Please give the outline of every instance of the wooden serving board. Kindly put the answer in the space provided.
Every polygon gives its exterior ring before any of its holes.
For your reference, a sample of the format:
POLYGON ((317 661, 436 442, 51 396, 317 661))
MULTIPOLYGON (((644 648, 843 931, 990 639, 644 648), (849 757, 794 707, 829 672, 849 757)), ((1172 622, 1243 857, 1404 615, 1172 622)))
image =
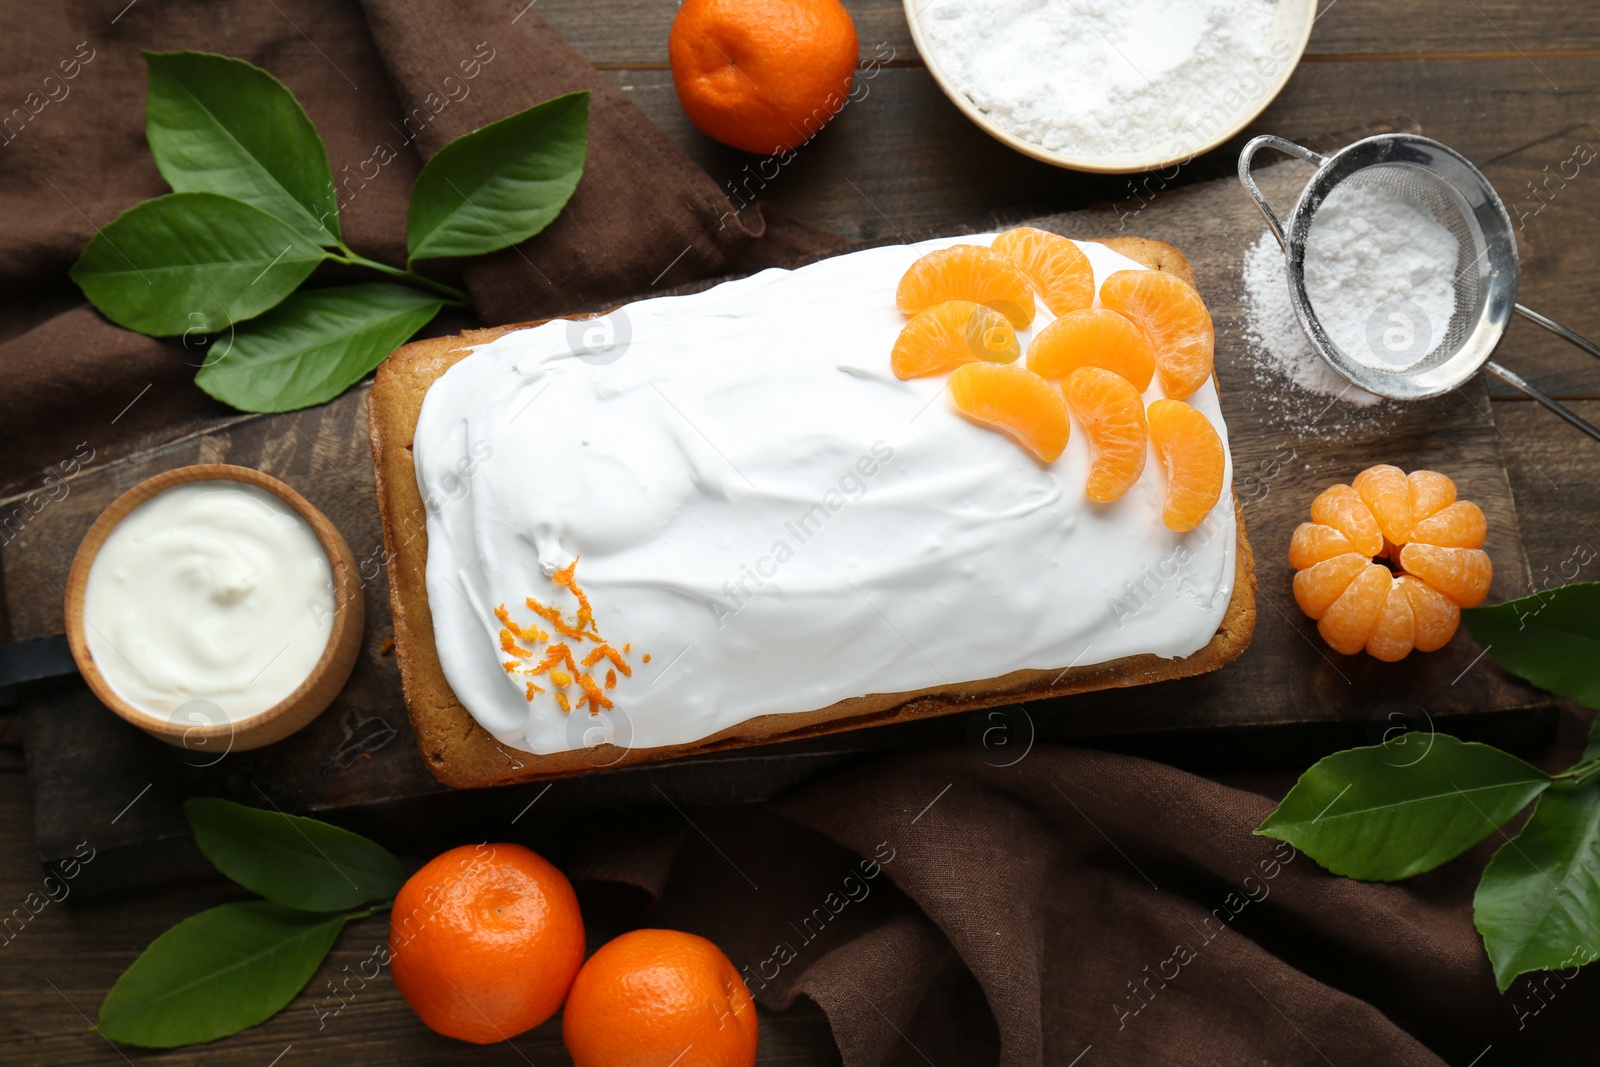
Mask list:
MULTIPOLYGON (((1227 179, 1152 194, 1137 215, 1124 205, 1035 220, 1036 225, 1074 236, 1138 235, 1173 242, 1191 259, 1217 327, 1218 373, 1235 466, 1235 485, 1258 561, 1258 620, 1253 646, 1220 672, 1190 679, 633 768, 601 769, 549 783, 454 795, 433 780, 413 743, 390 645, 389 599, 368 442, 365 387, 318 409, 288 415, 239 417, 73 476, 64 495, 22 506, 27 518, 0 551, 13 640, 60 633, 66 574, 77 544, 100 510, 137 481, 180 465, 220 461, 260 468, 291 484, 340 527, 360 564, 369 618, 363 651, 348 687, 315 724, 282 742, 254 752, 202 755, 168 747, 112 716, 77 678, 27 686, 20 695, 39 850, 44 861, 72 855, 85 841, 97 851, 79 894, 181 878, 206 869, 187 834, 179 806, 187 796, 211 794, 291 811, 327 813, 420 851, 476 822, 537 840, 541 828, 602 808, 742 802, 772 796, 823 770, 881 751, 933 743, 967 743, 977 759, 1000 765, 1021 758, 1038 739, 1088 739, 1175 759, 1225 761, 1229 752, 1247 752, 1254 763, 1299 764, 1320 750, 1450 718, 1454 732, 1532 742, 1554 724, 1548 699, 1495 667, 1462 631, 1446 649, 1391 665, 1329 652, 1292 601, 1285 546, 1316 492, 1378 461, 1445 471, 1486 511, 1496 576, 1490 600, 1513 598, 1529 590, 1528 564, 1488 399, 1481 380, 1439 399, 1352 415, 1342 404, 1321 411, 1257 370, 1244 354, 1241 262, 1264 226, 1238 183, 1227 179)), ((1274 202, 1288 204, 1307 172, 1285 164, 1260 171, 1261 185, 1274 202)), ((0 522, 22 505, 0 501, 0 522)))

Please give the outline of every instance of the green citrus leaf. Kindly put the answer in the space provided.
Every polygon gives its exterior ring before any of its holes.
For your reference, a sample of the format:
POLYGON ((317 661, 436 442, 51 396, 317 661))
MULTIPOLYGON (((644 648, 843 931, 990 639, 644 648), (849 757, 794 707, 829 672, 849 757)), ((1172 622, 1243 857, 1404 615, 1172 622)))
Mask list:
POLYGON ((451 141, 427 162, 414 185, 407 217, 407 238, 409 259, 479 255, 509 247, 542 231, 559 214, 579 183, 586 158, 589 93, 581 90, 539 104, 451 141))
POLYGON ((266 311, 287 297, 326 257, 326 252, 283 222, 246 203, 213 193, 174 193, 139 204, 103 227, 90 241, 69 275, 101 313, 120 326, 155 337, 192 332, 213 332, 266 311))
POLYGON ((158 168, 175 192, 213 192, 249 203, 287 223, 306 239, 319 244, 336 245, 339 238, 337 200, 325 146, 300 103, 286 87, 268 72, 241 60, 203 52, 145 53, 148 69, 147 138, 158 168))
POLYGON ((369 839, 318 820, 259 809, 216 798, 198 798, 185 801, 184 810, 201 850, 225 876, 277 904, 307 911, 336 911, 394 897, 408 877, 405 867, 390 852, 369 839))
POLYGON ((240 410, 277 413, 330 401, 366 375, 436 315, 443 303, 435 296, 401 285, 375 283, 299 291, 263 315, 219 336, 212 348, 215 354, 196 375, 196 383, 211 396, 240 410))
POLYGON ((1591 709, 1600 709, 1600 583, 1574 583, 1501 604, 1464 610, 1462 616, 1475 640, 1505 669, 1548 691, 1576 701, 1591 709))
MULTIPOLYGON (((1474 897, 1474 921, 1493 965, 1499 990, 1505 992, 1517 976, 1528 971, 1574 968, 1600 958, 1600 783, 1578 785, 1559 780, 1540 798, 1534 812, 1517 836, 1498 850, 1484 872, 1474 897)), ((1600 721, 1598 717, 1591 725, 1583 762, 1600 756, 1600 721)))
POLYGON ((222 905, 189 918, 159 936, 116 982, 100 1007, 98 1031, 114 1040, 143 1047, 166 1048, 211 1041, 260 1023, 282 1009, 311 978, 333 944, 344 923, 345 916, 302 912, 260 900, 222 905))
POLYGON ((1550 776, 1519 759, 1487 745, 1462 742, 1447 734, 1407 733, 1380 745, 1338 752, 1319 761, 1304 774, 1278 808, 1254 831, 1258 834, 1287 841, 1336 874, 1367 880, 1399 880, 1431 869, 1456 856, 1505 823, 1550 785, 1550 776))
POLYGON ((1474 920, 1492 963, 1499 988, 1503 993, 1518 975, 1533 970, 1553 970, 1579 966, 1600 958, 1600 785, 1593 783, 1577 787, 1560 781, 1539 798, 1533 814, 1515 838, 1500 847, 1485 870, 1474 896, 1474 920))

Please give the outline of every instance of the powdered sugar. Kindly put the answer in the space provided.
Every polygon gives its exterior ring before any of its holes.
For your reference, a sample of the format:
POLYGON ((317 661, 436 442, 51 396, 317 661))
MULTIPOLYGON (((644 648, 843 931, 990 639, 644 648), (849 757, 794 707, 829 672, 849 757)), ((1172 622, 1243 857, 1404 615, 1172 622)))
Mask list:
POLYGON ((1290 297, 1284 253, 1270 231, 1264 231, 1246 251, 1243 270, 1246 304, 1245 335, 1254 355, 1267 362, 1285 378, 1303 390, 1325 397, 1340 397, 1359 406, 1369 405, 1381 399, 1352 385, 1329 366, 1313 349, 1294 311, 1290 297))
POLYGON ((1412 365, 1426 356, 1444 336, 1456 307, 1454 283, 1460 252, 1458 240, 1419 202, 1377 183, 1344 182, 1334 188, 1314 214, 1307 239, 1304 265, 1306 289, 1315 316, 1333 343, 1352 359, 1368 366, 1393 369, 1412 365))
MULTIPOLYGON (((1456 238, 1422 205, 1376 184, 1345 184, 1328 195, 1313 220, 1305 254, 1306 287, 1313 311, 1333 342, 1358 363, 1394 369, 1423 359, 1444 335, 1455 309, 1454 279, 1460 254, 1456 238)), ((1263 414, 1269 421, 1305 432, 1338 433, 1358 411, 1380 403, 1381 398, 1350 383, 1316 353, 1296 316, 1291 299, 1284 254, 1273 234, 1265 229, 1244 252, 1241 281, 1247 361, 1255 372, 1255 392, 1264 398, 1263 414)))
POLYGON ((1054 151, 1100 154, 1138 153, 1166 149, 1177 159, 1222 135, 1264 99, 1271 82, 1293 55, 1287 38, 1273 33, 1278 10, 1275 0, 1076 0, 928 0, 916 17, 939 69, 973 104, 1006 132, 1054 151))

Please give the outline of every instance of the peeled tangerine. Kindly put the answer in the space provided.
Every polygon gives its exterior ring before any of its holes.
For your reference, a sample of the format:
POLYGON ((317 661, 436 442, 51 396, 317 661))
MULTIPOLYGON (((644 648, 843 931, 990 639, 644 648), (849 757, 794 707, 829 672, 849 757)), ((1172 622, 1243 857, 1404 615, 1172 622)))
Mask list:
POLYGON ((1220 499, 1226 468, 1226 456, 1220 436, 1205 415, 1182 401, 1162 398, 1151 403, 1147 411, 1149 434, 1166 470, 1168 484, 1163 519, 1167 528, 1183 533, 1198 526, 1220 499))
POLYGON ((1295 570, 1294 595, 1305 614, 1318 621, 1319 632, 1335 651, 1352 655, 1364 649, 1379 660, 1397 662, 1414 650, 1433 651, 1446 645, 1459 627, 1460 609, 1478 605, 1487 594, 1492 576, 1492 562, 1481 548, 1486 535, 1486 518, 1475 504, 1457 500, 1454 482, 1432 470, 1406 473, 1391 465, 1378 465, 1359 474, 1350 485, 1338 484, 1325 489, 1311 505, 1312 522, 1301 524, 1292 537, 1288 559, 1295 570))
POLYGON ((1066 405, 1061 392, 1050 382, 1023 367, 1012 364, 974 362, 958 367, 949 377, 949 391, 955 407, 969 419, 1009 433, 1045 463, 1058 459, 1065 448, 1070 430, 1066 405))
POLYGON ((1213 372, 1214 334, 1211 317, 1197 291, 1175 275, 1157 270, 1126 270, 1112 273, 1100 287, 1101 304, 1133 321, 1145 335, 1153 348, 1156 368, 1164 392, 1172 399, 1186 399, 1202 386, 1213 372))
POLYGON ((1017 264, 1029 279, 1051 313, 1058 316, 1092 306, 1095 294, 1093 270, 1085 254, 1070 239, 1031 227, 1018 227, 1000 234, 991 247, 1017 264))
POLYGON ((1123 376, 1101 368, 1090 366, 1079 368, 1067 377, 1062 387, 1068 407, 1087 435, 1091 446, 1091 468, 1087 485, 1087 496, 1096 503, 1109 503, 1121 498, 1138 480, 1144 470, 1148 448, 1148 426, 1140 392, 1123 376))
POLYGON ((896 376, 902 379, 941 374, 962 364, 980 360, 992 362, 1013 362, 1020 356, 1020 346, 1013 328, 1004 315, 990 307, 965 300, 953 300, 938 304, 916 314, 903 328, 892 349, 891 366, 896 376))
POLYGON ((1035 301, 1031 282, 1021 268, 1010 258, 989 248, 970 244, 958 244, 931 252, 916 260, 903 276, 897 287, 896 304, 904 314, 913 315, 946 301, 965 300, 987 305, 1003 313, 1016 329, 1028 326, 1035 316, 1035 301))

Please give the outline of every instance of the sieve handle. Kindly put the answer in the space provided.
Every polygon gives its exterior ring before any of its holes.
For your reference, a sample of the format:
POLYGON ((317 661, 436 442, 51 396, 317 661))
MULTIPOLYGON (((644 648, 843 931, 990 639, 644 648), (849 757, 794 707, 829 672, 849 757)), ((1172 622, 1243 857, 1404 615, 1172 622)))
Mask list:
POLYGON ((1261 148, 1271 148, 1319 167, 1326 162, 1326 157, 1284 138, 1273 135, 1260 135, 1248 142, 1241 151, 1238 163, 1238 171, 1241 182, 1252 197, 1281 247, 1286 247, 1286 240, 1282 225, 1255 181, 1251 169, 1254 156, 1261 148))
POLYGON ((1585 420, 1570 409, 1528 382, 1519 375, 1494 361, 1490 360, 1484 363, 1484 368, 1554 413, 1573 426, 1600 442, 1600 429, 1585 420))
POLYGON ((1514 309, 1520 314, 1596 357, 1600 359, 1600 347, 1545 316, 1517 302, 1514 309))

